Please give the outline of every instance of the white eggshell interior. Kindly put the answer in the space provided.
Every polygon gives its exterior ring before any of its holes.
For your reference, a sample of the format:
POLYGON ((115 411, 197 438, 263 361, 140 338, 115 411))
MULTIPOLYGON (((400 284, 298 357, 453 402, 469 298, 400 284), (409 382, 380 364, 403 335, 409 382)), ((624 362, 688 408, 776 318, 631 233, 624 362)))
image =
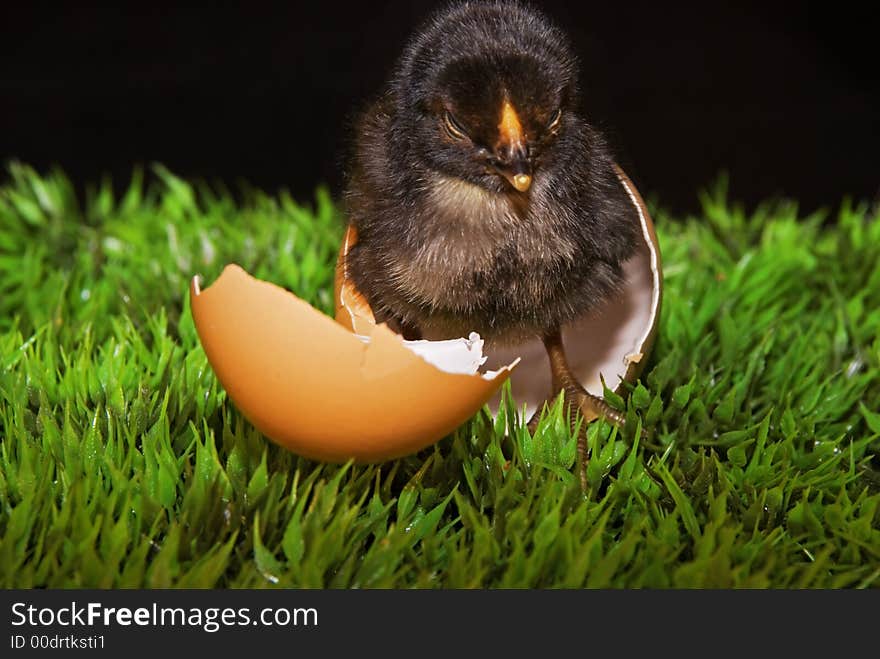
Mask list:
MULTIPOLYGON (((477 333, 471 333, 468 338, 462 338, 432 341, 426 340, 404 340, 403 345, 436 368, 448 373, 456 374, 475 375, 488 358, 482 354, 484 342, 477 333)), ((370 336, 356 334, 357 338, 366 344, 370 343, 370 336)))

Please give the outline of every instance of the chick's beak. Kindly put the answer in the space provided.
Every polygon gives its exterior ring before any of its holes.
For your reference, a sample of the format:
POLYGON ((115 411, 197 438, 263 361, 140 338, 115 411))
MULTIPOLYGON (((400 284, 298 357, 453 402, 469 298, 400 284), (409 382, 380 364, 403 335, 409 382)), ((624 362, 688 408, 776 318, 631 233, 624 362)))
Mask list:
POLYGON ((497 171, 519 192, 525 192, 530 188, 532 181, 532 171, 522 127, 516 112, 512 105, 506 99, 502 107, 501 118, 499 125, 499 141, 496 147, 496 152, 501 156, 496 167, 497 171))
POLYGON ((532 181, 532 177, 529 173, 523 172, 514 173, 506 169, 499 169, 499 173, 519 192, 525 192, 530 188, 532 181))

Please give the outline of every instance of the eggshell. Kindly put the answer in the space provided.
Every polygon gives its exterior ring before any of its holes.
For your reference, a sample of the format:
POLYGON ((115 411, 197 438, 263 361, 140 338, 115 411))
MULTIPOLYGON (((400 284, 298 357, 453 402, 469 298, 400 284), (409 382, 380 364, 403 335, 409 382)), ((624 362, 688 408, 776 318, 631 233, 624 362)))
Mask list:
MULTIPOLYGON (((228 265, 216 282, 202 291, 198 276, 191 282, 191 307, 195 325, 211 366, 232 401, 260 431, 275 442, 303 456, 319 460, 373 462, 411 454, 444 437, 475 414, 487 402, 494 414, 500 403, 500 386, 510 377, 513 397, 529 417, 550 395, 550 363, 539 339, 490 351, 488 358, 481 357, 482 340, 475 336, 447 341, 404 341, 384 324, 377 325, 372 311, 347 274, 346 255, 358 236, 350 226, 340 247, 335 280, 335 322, 289 292, 273 284, 253 278, 237 265, 228 265), (475 372, 481 364, 487 372, 475 372)), ((612 389, 621 390, 623 382, 637 379, 652 348, 659 315, 662 279, 659 248, 653 224, 639 193, 621 170, 618 175, 639 215, 642 230, 636 255, 625 264, 626 284, 621 296, 563 328, 563 340, 570 365, 583 386, 597 395, 602 395, 601 377, 612 389)))
MULTIPOLYGON (((194 322, 210 365, 236 407, 266 436, 299 455, 335 463, 347 460, 370 462, 398 457, 418 451, 445 436, 477 412, 506 380, 511 370, 505 366, 492 373, 472 375, 444 372, 405 346, 401 338, 385 326, 364 321, 358 328, 360 337, 284 289, 251 276, 237 265, 229 265, 212 285, 202 291, 198 277, 191 281, 191 306, 194 322)), ((463 339, 439 346, 440 350, 459 354, 459 370, 474 363, 474 342, 463 339)))
POLYGON ((344 235, 336 265, 334 287, 335 311, 335 320, 353 332, 369 332, 371 326, 375 325, 375 320, 372 310, 361 293, 357 290, 348 274, 346 258, 350 248, 357 242, 357 230, 353 225, 349 225, 344 235))

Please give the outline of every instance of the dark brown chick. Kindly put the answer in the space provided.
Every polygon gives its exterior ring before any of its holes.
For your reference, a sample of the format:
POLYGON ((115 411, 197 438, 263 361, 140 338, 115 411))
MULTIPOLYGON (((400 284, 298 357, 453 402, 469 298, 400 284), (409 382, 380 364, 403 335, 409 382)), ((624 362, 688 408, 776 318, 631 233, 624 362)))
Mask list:
MULTIPOLYGON (((378 317, 408 337, 452 338, 478 331, 490 346, 537 336, 546 343, 553 372, 554 395, 564 389, 573 421, 578 410, 621 420, 602 400, 587 393, 569 372, 559 327, 601 304, 622 286, 622 264, 635 250, 639 220, 615 171, 613 158, 604 140, 578 112, 577 64, 565 35, 538 12, 515 3, 465 3, 445 10, 433 17, 409 42, 382 96, 360 119, 346 195, 348 219, 357 229, 358 241, 349 254, 350 274, 378 317)), ((585 451, 583 436, 579 442, 582 480, 585 451)))

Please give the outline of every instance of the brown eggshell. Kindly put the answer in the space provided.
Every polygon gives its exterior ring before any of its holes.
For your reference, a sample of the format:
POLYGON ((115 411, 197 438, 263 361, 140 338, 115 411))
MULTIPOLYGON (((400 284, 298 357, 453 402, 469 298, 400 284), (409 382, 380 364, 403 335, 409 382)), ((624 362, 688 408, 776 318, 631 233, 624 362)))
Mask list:
POLYGON ((355 287, 348 273, 346 258, 349 250, 357 241, 357 230, 353 225, 349 225, 344 235, 336 265, 334 287, 335 311, 335 317, 338 322, 351 331, 357 333, 369 333, 371 325, 375 325, 375 319, 371 308, 363 296, 355 287))
POLYGON ((368 343, 281 287, 253 278, 237 265, 229 265, 212 285, 202 290, 197 276, 191 282, 191 309, 197 331, 211 367, 236 407, 266 436, 299 455, 335 463, 352 459, 361 462, 381 461, 413 453, 444 437, 476 413, 506 380, 510 370, 504 366, 493 374, 461 375, 442 371, 404 347, 402 339, 384 326, 364 321, 358 332, 370 337, 368 343))

